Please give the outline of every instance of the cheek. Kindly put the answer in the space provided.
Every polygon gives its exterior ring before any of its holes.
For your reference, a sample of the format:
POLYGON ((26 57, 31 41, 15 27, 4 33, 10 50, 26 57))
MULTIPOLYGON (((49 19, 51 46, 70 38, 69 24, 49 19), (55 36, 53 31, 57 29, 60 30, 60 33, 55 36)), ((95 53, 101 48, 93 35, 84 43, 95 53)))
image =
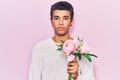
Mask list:
POLYGON ((58 22, 57 21, 53 21, 52 24, 55 28, 58 24, 58 22))
POLYGON ((65 24, 66 29, 68 29, 69 28, 71 24, 65 24))
POLYGON ((67 26, 70 26, 71 24, 71 22, 70 21, 66 21, 64 24, 67 26))
POLYGON ((55 23, 53 24, 52 25, 55 31, 57 30, 57 24, 55 23))
POLYGON ((53 22, 51 22, 53 28, 55 28, 56 24, 53 22))

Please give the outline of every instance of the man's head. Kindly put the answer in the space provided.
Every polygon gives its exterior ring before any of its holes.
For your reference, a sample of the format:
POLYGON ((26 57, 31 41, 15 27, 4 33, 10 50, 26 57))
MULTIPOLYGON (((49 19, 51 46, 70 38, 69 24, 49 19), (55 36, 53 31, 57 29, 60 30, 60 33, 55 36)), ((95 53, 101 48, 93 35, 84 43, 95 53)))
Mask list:
POLYGON ((52 20, 53 12, 53 11, 58 10, 65 10, 70 11, 71 20, 72 20, 74 15, 74 11, 72 5, 69 3, 65 1, 62 1, 58 2, 52 5, 51 8, 50 15, 52 20))
POLYGON ((63 1, 59 1, 61 2, 58 2, 52 5, 51 10, 51 22, 53 26, 55 34, 56 35, 60 36, 64 36, 68 34, 69 34, 69 27, 72 25, 73 21, 73 16, 74 14, 72 5, 70 3, 63 1))

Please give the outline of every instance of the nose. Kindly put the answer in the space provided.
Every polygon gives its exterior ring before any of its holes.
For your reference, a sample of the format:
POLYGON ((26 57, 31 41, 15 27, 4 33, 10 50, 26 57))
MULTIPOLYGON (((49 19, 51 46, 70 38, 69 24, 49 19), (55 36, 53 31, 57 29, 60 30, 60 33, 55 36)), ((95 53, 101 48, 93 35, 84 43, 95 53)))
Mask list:
POLYGON ((59 25, 63 25, 63 19, 60 19, 59 21, 59 25))

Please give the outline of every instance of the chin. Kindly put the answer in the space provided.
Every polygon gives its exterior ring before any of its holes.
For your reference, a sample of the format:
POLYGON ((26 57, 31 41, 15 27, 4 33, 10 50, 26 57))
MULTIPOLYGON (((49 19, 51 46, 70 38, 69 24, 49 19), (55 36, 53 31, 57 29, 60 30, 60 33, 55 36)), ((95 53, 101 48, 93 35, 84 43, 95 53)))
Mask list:
POLYGON ((56 34, 59 36, 64 36, 64 34, 56 34))
POLYGON ((58 36, 64 36, 68 33, 57 33, 58 36))

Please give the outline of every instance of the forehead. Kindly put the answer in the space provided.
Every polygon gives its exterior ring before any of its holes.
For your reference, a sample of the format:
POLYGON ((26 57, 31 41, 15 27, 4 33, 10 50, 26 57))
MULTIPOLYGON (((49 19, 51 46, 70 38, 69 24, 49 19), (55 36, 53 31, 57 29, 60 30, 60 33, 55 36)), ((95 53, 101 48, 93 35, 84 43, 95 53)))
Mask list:
POLYGON ((66 10, 54 10, 53 12, 53 16, 62 16, 60 17, 65 16, 70 16, 70 11, 66 10))

